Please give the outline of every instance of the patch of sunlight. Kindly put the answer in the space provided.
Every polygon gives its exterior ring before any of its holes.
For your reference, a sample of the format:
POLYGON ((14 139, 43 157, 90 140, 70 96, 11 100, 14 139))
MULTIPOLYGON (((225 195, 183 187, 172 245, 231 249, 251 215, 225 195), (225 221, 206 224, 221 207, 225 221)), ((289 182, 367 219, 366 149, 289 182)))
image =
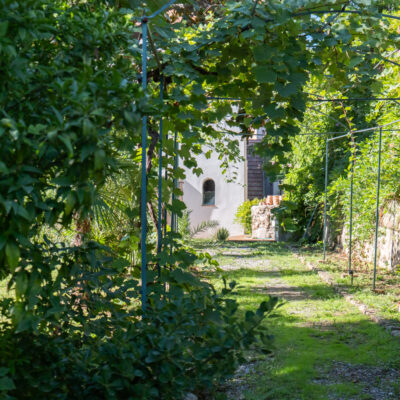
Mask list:
POLYGON ((272 376, 273 375, 277 377, 281 377, 285 375, 289 375, 297 372, 300 370, 299 366, 295 366, 291 365, 293 366, 287 366, 276 370, 272 372, 272 376))

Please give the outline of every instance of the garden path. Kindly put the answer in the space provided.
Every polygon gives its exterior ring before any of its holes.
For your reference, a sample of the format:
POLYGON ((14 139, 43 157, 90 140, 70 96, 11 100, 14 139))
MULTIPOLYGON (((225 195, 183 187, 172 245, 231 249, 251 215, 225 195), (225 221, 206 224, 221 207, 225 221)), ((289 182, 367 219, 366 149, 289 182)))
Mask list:
MULTIPOLYGON (((275 243, 252 243, 238 244, 231 243, 206 249, 218 260, 228 279, 237 281, 237 298, 244 310, 253 309, 268 295, 276 296, 282 299, 283 305, 277 309, 274 317, 266 320, 266 325, 275 338, 275 347, 271 356, 249 354, 248 363, 240 367, 234 379, 228 383, 226 390, 229 399, 268 400, 325 400, 387 400, 400 398, 400 341, 392 337, 381 327, 371 321, 355 307, 347 302, 297 259, 286 246, 275 243)), ((221 285, 216 277, 212 280, 216 286, 221 285)))

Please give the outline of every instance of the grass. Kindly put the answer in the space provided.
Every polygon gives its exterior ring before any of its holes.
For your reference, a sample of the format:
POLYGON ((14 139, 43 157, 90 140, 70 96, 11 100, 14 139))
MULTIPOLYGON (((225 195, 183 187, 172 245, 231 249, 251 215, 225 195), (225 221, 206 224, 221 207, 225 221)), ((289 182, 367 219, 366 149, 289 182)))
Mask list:
MULTIPOLYGON (((397 372, 400 368, 400 342, 389 335, 385 330, 373 323, 321 281, 317 275, 309 271, 282 245, 271 243, 261 243, 227 244, 210 249, 223 268, 230 268, 226 273, 227 278, 238 282, 236 297, 244 311, 255 308, 269 293, 284 297, 284 304, 276 312, 274 317, 266 321, 266 325, 275 338, 275 346, 272 357, 256 356, 249 360, 251 371, 244 379, 240 379, 231 384, 238 386, 241 394, 235 394, 230 398, 242 398, 250 400, 349 399, 396 399, 400 397, 397 372)), ((209 277, 216 286, 221 286, 220 280, 215 274, 209 277)))
MULTIPOLYGON (((355 260, 352 266, 354 273, 354 280, 352 286, 349 276, 347 275, 348 263, 347 257, 339 255, 335 253, 327 253, 327 263, 323 264, 319 263, 317 268, 329 271, 335 282, 346 287, 351 294, 358 300, 377 311, 378 315, 389 320, 400 322, 399 302, 400 304, 400 275, 387 269, 381 268, 377 268, 376 291, 372 291, 372 283, 373 271, 372 266, 365 263, 361 264, 355 260)), ((313 250, 303 253, 307 258, 315 263, 322 258, 322 252, 313 250)))

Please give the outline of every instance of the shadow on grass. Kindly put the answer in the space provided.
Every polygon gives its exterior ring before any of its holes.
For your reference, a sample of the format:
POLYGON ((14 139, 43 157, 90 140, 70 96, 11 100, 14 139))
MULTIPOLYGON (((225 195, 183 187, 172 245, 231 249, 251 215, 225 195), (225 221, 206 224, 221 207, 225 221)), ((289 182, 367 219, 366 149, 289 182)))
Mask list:
POLYGON ((290 324, 276 324, 269 319, 270 329, 275 337, 274 358, 259 360, 251 375, 247 376, 246 399, 263 400, 296 400, 300 399, 319 400, 326 399, 339 400, 350 399, 354 400, 367 399, 386 400, 400 398, 400 343, 389 336, 382 328, 367 320, 361 320, 355 323, 329 323, 322 326, 306 327, 292 326, 293 318, 290 324))
POLYGON ((323 284, 307 285, 299 285, 293 286, 282 283, 284 284, 270 285, 266 284, 262 286, 255 286, 250 288, 238 285, 236 291, 238 295, 268 295, 279 298, 286 301, 290 301, 307 300, 311 301, 316 300, 328 300, 336 298, 340 298, 340 296, 331 289, 323 284))
POLYGON ((264 279, 273 278, 296 276, 303 277, 316 275, 311 271, 297 270, 293 269, 271 270, 241 267, 236 269, 228 270, 230 269, 224 270, 226 274, 228 274, 230 279, 253 278, 266 278, 264 279))
POLYGON ((290 254, 292 253, 285 243, 279 242, 257 242, 249 243, 221 242, 214 242, 206 240, 201 240, 197 239, 190 242, 191 245, 198 250, 207 250, 215 248, 220 250, 220 252, 226 251, 231 249, 252 250, 257 250, 265 254, 265 253, 283 255, 290 254))

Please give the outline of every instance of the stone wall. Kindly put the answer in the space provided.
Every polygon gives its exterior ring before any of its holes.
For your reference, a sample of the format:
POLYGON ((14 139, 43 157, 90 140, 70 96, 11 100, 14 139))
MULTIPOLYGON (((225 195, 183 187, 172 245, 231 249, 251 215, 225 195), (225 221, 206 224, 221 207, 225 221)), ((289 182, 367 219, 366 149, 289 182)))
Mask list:
POLYGON ((261 239, 278 240, 277 230, 277 226, 275 216, 270 212, 274 208, 278 206, 275 205, 266 205, 264 204, 260 205, 251 207, 252 225, 252 239, 261 239))
MULTIPOLYGON (((392 270, 400 266, 400 202, 392 200, 383 206, 380 210, 377 263, 378 265, 392 270)), ((360 243, 357 239, 357 228, 355 227, 353 231, 353 254, 361 260, 370 263, 374 262, 374 234, 368 241, 360 243)), ((348 254, 348 227, 343 230, 340 240, 342 246, 345 253, 348 254)))

